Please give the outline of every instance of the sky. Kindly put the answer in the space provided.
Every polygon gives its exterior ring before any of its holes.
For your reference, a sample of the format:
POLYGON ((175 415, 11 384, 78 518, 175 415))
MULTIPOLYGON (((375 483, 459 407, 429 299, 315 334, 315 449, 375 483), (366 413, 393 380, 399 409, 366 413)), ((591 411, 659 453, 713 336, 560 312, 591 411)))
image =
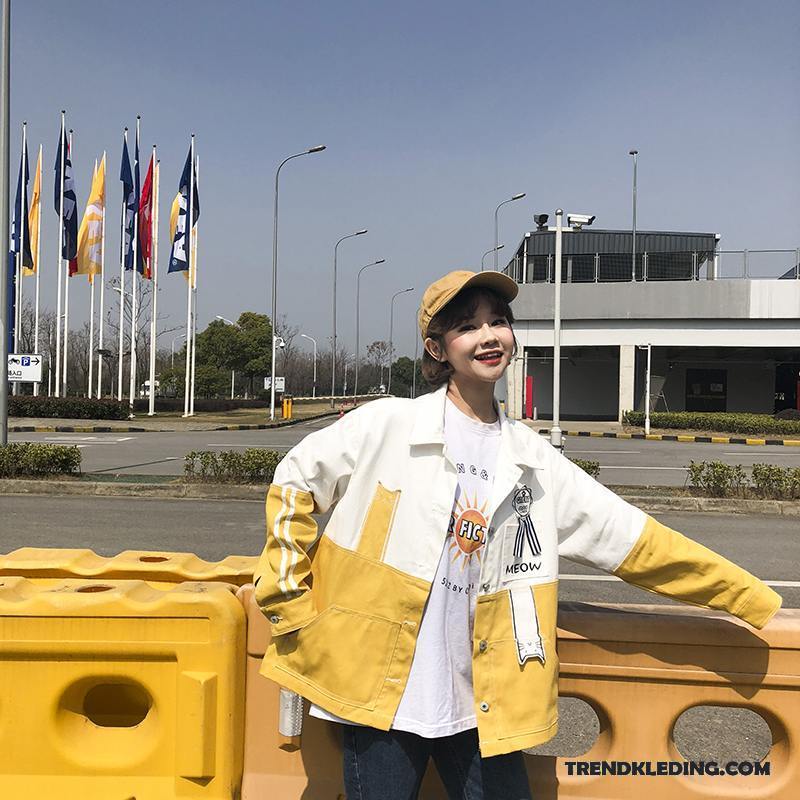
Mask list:
MULTIPOLYGON (((166 220, 193 132, 199 163, 198 327, 219 316, 235 320, 242 311, 270 312, 275 168, 285 157, 325 143, 326 151, 292 160, 280 171, 278 312, 323 347, 332 333, 333 248, 338 239, 363 227, 370 232, 339 245, 337 337, 354 348, 356 275, 360 267, 384 257, 387 263, 364 270, 361 283, 361 347, 389 336, 390 297, 404 288, 415 287, 394 300, 394 341, 398 355, 414 355, 417 307, 426 286, 451 269, 480 269, 481 255, 493 246, 493 209, 518 191, 528 196, 500 209, 500 240, 510 258, 537 211, 596 214, 595 229, 631 227, 632 148, 639 149, 637 229, 717 232, 725 249, 775 249, 800 247, 800 50, 800 3, 696 0, 545 3, 536 1, 274 2, 270 0, 111 3, 16 0, 12 5, 11 188, 16 186, 21 122, 26 119, 32 171, 39 142, 44 148, 41 302, 55 309, 57 218, 52 202, 55 151, 62 107, 74 132, 73 163, 80 214, 84 213, 94 159, 108 151, 106 278, 118 277, 121 131, 140 115, 143 161, 156 143, 161 163, 159 326, 159 347, 168 347, 186 318, 185 281, 166 272, 170 245, 166 220)), ((78 276, 70 289, 71 328, 88 318, 88 284, 78 276)), ((33 280, 26 279, 24 293, 32 298, 33 280)))

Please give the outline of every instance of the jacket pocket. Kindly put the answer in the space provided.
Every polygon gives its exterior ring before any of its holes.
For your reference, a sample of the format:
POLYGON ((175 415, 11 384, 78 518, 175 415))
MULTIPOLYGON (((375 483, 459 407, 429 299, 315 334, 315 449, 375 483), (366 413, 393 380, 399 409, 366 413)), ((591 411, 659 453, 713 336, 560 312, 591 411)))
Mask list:
POLYGON ((400 490, 389 490, 379 481, 363 522, 357 550, 359 554, 377 561, 381 561, 384 553, 401 493, 400 490))
POLYGON ((274 639, 277 655, 276 668, 293 674, 331 698, 366 709, 374 708, 386 677, 401 625, 381 617, 366 614, 332 604, 298 631, 274 639))

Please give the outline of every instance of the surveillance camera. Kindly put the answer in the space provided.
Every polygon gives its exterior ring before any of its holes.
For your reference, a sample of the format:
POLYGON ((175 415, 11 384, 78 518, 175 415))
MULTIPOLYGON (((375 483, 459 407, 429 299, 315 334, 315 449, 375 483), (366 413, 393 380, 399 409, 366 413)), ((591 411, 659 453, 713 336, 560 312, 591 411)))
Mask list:
POLYGON ((286 347, 285 341, 281 340, 280 340, 278 344, 278 346, 282 349, 286 347))
POLYGON ((582 214, 568 214, 568 223, 571 227, 580 228, 585 225, 591 225, 594 221, 596 217, 582 214))
POLYGON ((550 215, 543 213, 536 213, 533 218, 536 225, 539 230, 540 230, 546 227, 550 215))

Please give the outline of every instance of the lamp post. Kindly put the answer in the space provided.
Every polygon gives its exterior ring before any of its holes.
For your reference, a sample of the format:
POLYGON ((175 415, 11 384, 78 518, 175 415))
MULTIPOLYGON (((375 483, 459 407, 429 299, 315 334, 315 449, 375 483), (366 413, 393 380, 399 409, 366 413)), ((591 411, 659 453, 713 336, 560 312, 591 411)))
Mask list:
POLYGON ((278 200, 280 171, 284 164, 293 159, 306 155, 320 152, 326 149, 326 145, 318 145, 285 158, 279 165, 275 174, 274 213, 273 247, 271 324, 273 331, 271 370, 270 420, 274 420, 275 412, 275 342, 274 329, 277 312, 277 264, 278 242, 278 200))
POLYGON ((350 234, 343 236, 336 242, 334 250, 333 289, 333 312, 332 317, 333 321, 332 336, 331 377, 331 394, 330 403, 332 409, 334 407, 335 381, 336 343, 336 298, 337 276, 337 264, 338 246, 347 239, 366 234, 368 229, 361 229, 350 234))
POLYGON ((636 281, 636 224, 637 202, 637 164, 638 150, 633 149, 628 152, 633 158, 633 177, 632 212, 633 216, 632 223, 632 281, 636 281))
POLYGON ((494 248, 495 252, 494 257, 494 270, 497 271, 498 265, 497 255, 498 245, 498 212, 501 207, 506 204, 523 198, 527 195, 525 192, 516 194, 500 203, 496 208, 494 214, 494 248))
POLYGON ((587 215, 569 214, 567 218, 569 227, 565 231, 563 227, 563 210, 559 208, 556 212, 556 228, 551 227, 547 230, 555 230, 555 275, 554 298, 554 355, 553 378, 553 423, 550 433, 550 440, 553 447, 563 452, 562 432, 560 428, 560 352, 561 328, 561 288, 562 238, 563 234, 580 231, 584 225, 591 225, 596 217, 587 215))
POLYGON ((409 292, 414 290, 414 287, 410 287, 397 292, 392 296, 390 306, 390 321, 389 344, 389 349, 388 353, 389 361, 387 385, 386 393, 390 394, 391 384, 392 352, 393 350, 392 344, 393 328, 393 306, 395 298, 401 294, 409 292))
POLYGON ((344 373, 343 392, 343 396, 346 396, 347 392, 347 371, 348 363, 355 358, 355 354, 350 354, 345 356, 344 361, 344 373))
MULTIPOLYGON (((235 372, 232 368, 231 373, 231 392, 230 399, 234 399, 235 377, 235 372)), ((237 325, 232 321, 220 315, 215 315, 215 318, 233 326, 237 325)))
POLYGON ((483 254, 481 261, 481 271, 485 271, 485 257, 491 253, 496 253, 500 250, 504 248, 504 244, 501 244, 488 250, 483 254))
POLYGON ((315 398, 316 396, 317 372, 317 343, 314 338, 304 334, 300 334, 301 338, 306 338, 310 340, 313 344, 313 384, 312 397, 315 398))
POLYGON ((357 402, 358 388, 359 355, 360 353, 359 347, 360 323, 360 281, 361 273, 369 267, 385 263, 385 259, 379 259, 360 268, 357 277, 356 314, 356 332, 355 355, 354 399, 354 406, 357 402))

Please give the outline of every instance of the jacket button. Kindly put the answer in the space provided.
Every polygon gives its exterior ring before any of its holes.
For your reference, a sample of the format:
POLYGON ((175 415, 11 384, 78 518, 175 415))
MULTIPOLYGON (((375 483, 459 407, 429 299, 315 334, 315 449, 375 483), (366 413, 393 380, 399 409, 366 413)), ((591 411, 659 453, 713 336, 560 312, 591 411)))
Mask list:
POLYGON ((489 704, 485 701, 480 704, 480 710, 484 712, 488 712, 489 708, 489 704))
POLYGON ((484 652, 486 651, 488 646, 486 640, 481 640, 479 643, 479 650, 480 652, 484 652))
POLYGON ((279 615, 275 614, 272 614, 269 618, 270 622, 274 624, 278 624, 281 620, 282 619, 279 615))
POLYGON ((491 584, 485 583, 482 586, 482 591, 485 593, 489 591, 490 585, 491 584))

